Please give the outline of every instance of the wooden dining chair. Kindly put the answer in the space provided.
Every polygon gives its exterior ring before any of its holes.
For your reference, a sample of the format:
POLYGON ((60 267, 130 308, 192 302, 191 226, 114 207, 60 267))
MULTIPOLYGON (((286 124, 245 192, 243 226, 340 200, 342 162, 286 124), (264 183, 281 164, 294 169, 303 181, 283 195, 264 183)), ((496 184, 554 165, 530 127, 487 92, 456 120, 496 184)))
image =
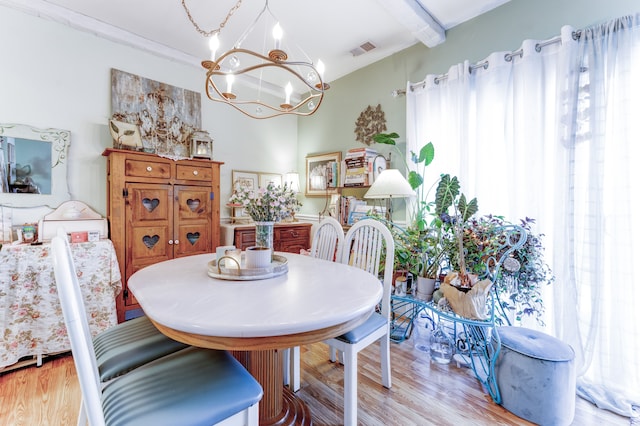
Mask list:
MULTIPOLYGON (((344 231, 341 224, 334 217, 327 217, 319 223, 314 232, 310 253, 311 257, 332 261, 339 261, 344 240, 344 231)), ((294 393, 300 389, 300 346, 293 347, 295 348, 286 349, 283 357, 284 363, 284 381, 294 393)))
POLYGON ((258 403, 262 397, 262 389, 258 382, 227 352, 188 347, 145 364, 105 384, 101 380, 83 300, 68 242, 66 237, 57 236, 52 239, 52 251, 56 284, 82 394, 83 403, 77 424, 86 424, 86 418, 91 426, 144 424, 163 425, 187 425, 216 424, 224 420, 226 424, 258 425, 258 403))
POLYGON ((362 219, 350 228, 346 234, 341 253, 341 262, 365 270, 378 277, 382 262, 384 268, 382 281, 383 293, 379 309, 370 316, 365 323, 342 335, 325 341, 330 347, 330 360, 335 363, 337 350, 342 353, 344 368, 344 426, 357 425, 357 393, 358 353, 363 349, 376 341, 380 341, 381 374, 383 387, 391 388, 390 347, 390 302, 393 271, 394 249, 394 242, 391 234, 387 227, 375 219, 362 219))

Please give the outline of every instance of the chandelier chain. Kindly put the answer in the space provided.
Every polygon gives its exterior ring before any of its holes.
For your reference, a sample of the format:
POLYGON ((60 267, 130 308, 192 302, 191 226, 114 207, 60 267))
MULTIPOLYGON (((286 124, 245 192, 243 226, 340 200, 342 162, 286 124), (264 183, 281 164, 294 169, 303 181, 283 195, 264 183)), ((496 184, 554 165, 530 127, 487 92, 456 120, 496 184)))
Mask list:
POLYGON ((181 2, 186 13, 190 21, 197 31, 199 33, 206 37, 209 37, 215 34, 220 32, 225 26, 230 18, 235 12, 241 6, 242 0, 238 0, 236 4, 230 9, 226 17, 221 23, 218 28, 208 31, 203 30, 195 21, 190 12, 186 4, 186 0, 182 0, 181 2))

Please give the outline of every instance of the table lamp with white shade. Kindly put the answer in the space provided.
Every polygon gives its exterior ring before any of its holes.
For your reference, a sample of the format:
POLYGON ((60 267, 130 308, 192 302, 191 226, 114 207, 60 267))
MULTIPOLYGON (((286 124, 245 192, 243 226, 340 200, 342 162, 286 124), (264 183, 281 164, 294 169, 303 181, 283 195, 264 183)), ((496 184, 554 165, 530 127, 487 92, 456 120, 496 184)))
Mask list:
POLYGON ((290 189, 296 194, 300 192, 299 175, 297 172, 289 172, 285 174, 284 178, 284 182, 287 186, 290 189))
POLYGON ((381 172, 364 196, 367 199, 386 199, 386 219, 390 221, 392 220, 392 216, 391 203, 393 198, 404 198, 414 196, 415 192, 404 176, 396 169, 386 169, 381 172))

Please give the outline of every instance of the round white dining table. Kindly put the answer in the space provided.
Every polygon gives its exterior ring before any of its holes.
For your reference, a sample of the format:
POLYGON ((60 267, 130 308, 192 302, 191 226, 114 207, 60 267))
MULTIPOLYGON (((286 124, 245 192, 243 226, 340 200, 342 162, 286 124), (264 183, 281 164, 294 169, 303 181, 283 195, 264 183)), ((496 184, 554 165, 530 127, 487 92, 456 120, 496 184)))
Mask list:
POLYGON ((382 286, 379 280, 371 274, 355 267, 291 253, 275 253, 287 258, 288 272, 276 277, 252 280, 237 280, 213 278, 208 275, 208 263, 215 259, 215 253, 183 257, 157 263, 139 270, 129 278, 128 285, 145 313, 161 332, 174 339, 191 345, 208 348, 229 350, 262 385, 264 394, 259 407, 261 425, 311 425, 311 416, 305 404, 283 386, 283 370, 282 349, 316 342, 340 335, 366 321, 381 299, 382 286))

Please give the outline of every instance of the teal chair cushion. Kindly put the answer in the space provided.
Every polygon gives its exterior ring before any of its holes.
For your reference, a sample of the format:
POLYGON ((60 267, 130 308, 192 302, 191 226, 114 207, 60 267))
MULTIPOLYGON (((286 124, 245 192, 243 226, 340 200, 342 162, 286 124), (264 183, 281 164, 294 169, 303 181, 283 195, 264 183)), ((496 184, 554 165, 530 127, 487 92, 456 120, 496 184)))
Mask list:
POLYGON ((110 426, 133 425, 173 425, 190 426, 215 424, 259 402, 263 393, 261 386, 236 359, 227 352, 190 347, 144 365, 107 384, 103 392, 103 406, 106 424, 110 426))
POLYGON ((161 357, 186 348, 185 344, 172 340, 161 333, 145 315, 138 318, 124 322, 101 333, 93 339, 93 343, 98 365, 101 382, 105 382, 122 375, 142 365, 161 357))
POLYGON ((335 338, 347 343, 354 344, 359 342, 363 338, 371 334, 372 332, 385 325, 387 321, 383 316, 376 312, 373 312, 367 320, 367 321, 354 329, 340 336, 335 338))

